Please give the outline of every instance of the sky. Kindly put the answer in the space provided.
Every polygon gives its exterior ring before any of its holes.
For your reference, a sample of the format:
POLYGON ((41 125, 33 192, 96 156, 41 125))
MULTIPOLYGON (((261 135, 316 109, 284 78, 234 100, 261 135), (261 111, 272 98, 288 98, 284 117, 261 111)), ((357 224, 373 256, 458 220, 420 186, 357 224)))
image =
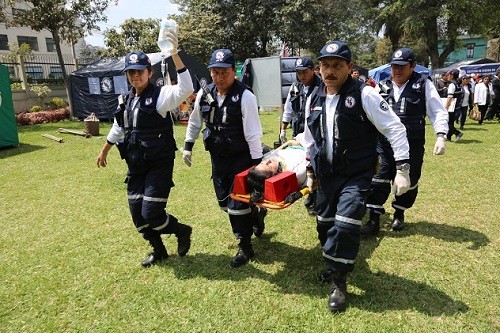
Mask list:
POLYGON ((142 19, 151 18, 156 18, 161 19, 170 14, 178 14, 177 5, 172 4, 167 0, 119 0, 117 6, 113 3, 109 5, 106 13, 108 18, 107 22, 99 24, 101 31, 95 31, 92 36, 85 37, 85 41, 89 44, 95 46, 100 46, 104 47, 104 38, 103 33, 106 29, 117 28, 128 18, 142 19))

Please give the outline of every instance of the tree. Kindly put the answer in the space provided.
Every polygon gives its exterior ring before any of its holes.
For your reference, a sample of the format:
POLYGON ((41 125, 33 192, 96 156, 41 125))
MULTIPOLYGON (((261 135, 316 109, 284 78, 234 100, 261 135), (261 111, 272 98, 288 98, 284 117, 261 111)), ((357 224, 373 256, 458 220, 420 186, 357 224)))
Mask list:
POLYGON ((367 4, 371 9, 375 19, 374 29, 379 29, 384 26, 384 35, 391 40, 393 50, 401 46, 410 46, 401 44, 402 40, 415 41, 419 45, 422 40, 426 46, 424 58, 430 58, 430 62, 433 68, 438 68, 443 66, 446 59, 460 44, 459 37, 465 34, 486 36, 500 32, 498 21, 500 14, 500 7, 497 0, 482 0, 478 1, 458 0, 420 0, 416 1, 382 0, 373 0, 367 4), (442 42, 442 50, 439 54, 439 42, 442 42))
POLYGON ((13 63, 19 63, 18 73, 21 80, 21 88, 26 90, 27 77, 25 72, 25 68, 24 63, 27 60, 31 60, 33 56, 33 52, 29 44, 23 43, 20 45, 14 42, 9 42, 9 48, 10 52, 0 56, 0 60, 13 63))
POLYGON ((365 24, 359 25, 362 20, 363 13, 359 9, 363 0, 353 0, 348 3, 340 0, 318 0, 314 1, 296 0, 175 0, 171 2, 178 4, 181 14, 173 17, 179 24, 182 42, 185 50, 200 61, 205 63, 213 49, 224 47, 232 49, 238 61, 251 57, 261 57, 278 54, 280 46, 284 43, 293 50, 294 55, 299 55, 299 50, 305 50, 305 54, 316 54, 327 41, 333 39, 361 42, 369 40, 372 49, 374 45, 374 34, 365 34, 365 24))
POLYGON ((114 28, 105 30, 104 34, 105 38, 105 43, 107 48, 99 53, 104 57, 115 57, 122 56, 134 50, 140 50, 146 53, 160 52, 157 43, 157 39, 159 32, 160 19, 136 19, 130 18, 120 25, 119 32, 114 28))
MULTIPOLYGON (((3 14, 7 6, 15 8, 25 8, 21 10, 14 11, 10 19, 4 14, 5 22, 6 27, 15 26, 27 26, 35 31, 48 30, 52 35, 65 84, 68 96, 70 96, 70 85, 61 50, 61 44, 63 41, 73 46, 79 38, 83 38, 84 34, 93 30, 100 30, 97 23, 102 21, 107 22, 107 17, 104 13, 111 2, 117 3, 117 0, 73 0, 69 1, 61 0, 29 0, 25 1, 17 0, 7 0, 0 3, 0 8, 3 14)), ((70 100, 70 109, 72 113, 70 100)))

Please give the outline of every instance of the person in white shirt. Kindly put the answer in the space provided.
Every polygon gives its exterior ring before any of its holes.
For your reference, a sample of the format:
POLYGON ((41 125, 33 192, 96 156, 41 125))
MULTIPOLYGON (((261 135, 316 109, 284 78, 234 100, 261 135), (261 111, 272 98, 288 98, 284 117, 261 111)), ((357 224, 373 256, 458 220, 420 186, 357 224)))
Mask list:
MULTIPOLYGON (((304 131, 305 124, 305 120, 304 116, 305 112, 304 108, 307 97, 311 94, 315 87, 321 83, 321 78, 315 72, 315 66, 313 60, 309 57, 301 57, 296 60, 295 67, 296 75, 299 82, 294 82, 291 86, 285 102, 281 125, 280 141, 283 145, 287 140, 287 131, 289 124, 292 130, 292 139, 304 131)), ((313 190, 307 197, 304 203, 309 215, 316 216, 315 203, 315 198, 316 194, 313 190)))
POLYGON ((192 228, 179 222, 176 217, 165 210, 170 191, 173 186, 173 171, 176 147, 173 131, 173 121, 169 113, 180 105, 194 91, 191 76, 177 53, 177 36, 169 32, 169 39, 173 48, 171 55, 178 74, 178 84, 158 87, 149 81, 153 73, 149 57, 144 52, 136 51, 126 54, 124 71, 132 87, 125 99, 120 101, 113 124, 106 141, 97 159, 97 167, 107 166, 107 155, 112 146, 116 144, 121 156, 126 162, 128 166, 127 181, 127 191, 129 207, 135 227, 150 244, 154 250, 141 263, 143 267, 148 267, 168 258, 168 253, 162 241, 161 234, 175 234, 178 240, 177 252, 181 256, 185 256, 190 249, 192 228))
POLYGON ((259 238, 264 230, 264 218, 267 212, 265 208, 254 206, 230 198, 235 175, 261 162, 263 154, 261 141, 262 129, 259 117, 256 96, 249 90, 248 86, 236 79, 235 57, 230 49, 218 49, 213 52, 208 66, 213 83, 202 88, 197 94, 193 111, 190 115, 186 132, 183 154, 184 161, 188 166, 192 166, 192 149, 204 123, 203 136, 205 150, 209 151, 211 158, 213 184, 219 207, 228 214, 233 234, 239 241, 238 251, 229 264, 235 268, 246 264, 255 255, 251 242, 252 233, 259 238))
POLYGON ((461 106, 456 116, 456 122, 460 122, 460 129, 463 130, 468 113, 470 107, 471 109, 473 105, 473 91, 470 82, 472 78, 468 75, 464 75, 461 79, 461 83, 464 95, 461 106))
MULTIPOLYGON (((418 191, 418 182, 421 176, 425 146, 425 120, 427 115, 432 125, 436 136, 434 154, 441 155, 445 153, 445 137, 448 131, 448 112, 444 109, 438 92, 431 80, 425 75, 415 72, 416 60, 413 50, 406 48, 400 48, 393 53, 391 63, 391 76, 379 84, 382 96, 389 104, 405 126, 410 149, 410 169, 411 189, 404 194, 395 196, 391 206, 395 209, 391 226, 391 231, 400 231, 405 227, 404 212, 415 204, 418 191)), ((373 177, 370 194, 367 200, 367 206, 369 213, 369 220, 361 229, 362 235, 377 235, 380 229, 380 216, 385 213, 384 205, 390 195, 391 189, 390 185, 396 174, 396 164, 390 144, 385 137, 379 137, 377 146, 380 162, 380 169, 373 177)))
POLYGON ((405 127, 386 101, 370 86, 357 80, 350 75, 353 65, 350 48, 342 41, 330 41, 321 49, 319 59, 323 83, 315 89, 308 99, 305 108, 307 125, 304 132, 304 140, 303 144, 307 151, 318 182, 316 207, 318 212, 316 219, 318 236, 327 268, 320 275, 321 280, 332 284, 332 290, 328 300, 328 307, 333 312, 343 311, 346 306, 347 284, 346 280, 347 274, 353 270, 360 243, 360 234, 361 222, 366 210, 366 200, 377 159, 376 152, 376 144, 379 133, 387 137, 394 152, 394 157, 399 169, 394 179, 394 185, 397 196, 405 193, 410 188, 409 165, 409 149, 405 127))
POLYGON ((264 194, 265 180, 274 176, 284 171, 289 171, 294 172, 297 178, 298 186, 300 189, 307 185, 313 191, 312 183, 314 180, 312 173, 308 173, 309 162, 306 157, 306 153, 305 149, 300 143, 299 139, 304 134, 300 134, 295 138, 298 140, 289 140, 276 149, 264 154, 262 161, 257 165, 251 168, 248 173, 247 179, 247 183, 250 194, 250 200, 253 202, 261 202, 264 198, 264 194), (309 185, 307 181, 308 176, 312 178, 309 185))
POLYGON ((477 104, 478 109, 481 114, 481 118, 478 122, 480 125, 483 124, 484 118, 492 99, 493 90, 490 83, 490 77, 486 74, 479 83, 475 85, 474 96, 474 104, 477 104))

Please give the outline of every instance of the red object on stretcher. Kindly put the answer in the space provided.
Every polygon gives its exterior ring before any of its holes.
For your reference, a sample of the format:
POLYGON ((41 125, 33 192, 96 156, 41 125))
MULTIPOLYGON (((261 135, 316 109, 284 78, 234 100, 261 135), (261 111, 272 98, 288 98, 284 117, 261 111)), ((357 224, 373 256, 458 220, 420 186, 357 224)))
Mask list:
MULTIPOLYGON (((264 200, 261 202, 255 202, 256 205, 262 206, 267 208, 278 209, 288 207, 291 203, 285 203, 284 200, 290 194, 299 191, 297 175, 293 172, 287 170, 265 180, 264 189, 264 200)), ((247 177, 250 169, 241 172, 235 176, 231 197, 235 200, 245 202, 249 202, 250 194, 247 185, 247 177)))

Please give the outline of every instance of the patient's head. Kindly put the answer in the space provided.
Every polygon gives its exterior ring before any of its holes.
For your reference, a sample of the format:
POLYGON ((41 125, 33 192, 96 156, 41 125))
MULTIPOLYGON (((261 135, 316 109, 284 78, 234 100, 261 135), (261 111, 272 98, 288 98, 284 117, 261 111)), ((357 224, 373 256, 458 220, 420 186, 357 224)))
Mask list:
POLYGON ((247 183, 250 193, 250 202, 261 202, 264 198, 264 188, 265 180, 273 176, 282 172, 282 165, 277 158, 270 158, 263 161, 250 169, 247 178, 247 183))

